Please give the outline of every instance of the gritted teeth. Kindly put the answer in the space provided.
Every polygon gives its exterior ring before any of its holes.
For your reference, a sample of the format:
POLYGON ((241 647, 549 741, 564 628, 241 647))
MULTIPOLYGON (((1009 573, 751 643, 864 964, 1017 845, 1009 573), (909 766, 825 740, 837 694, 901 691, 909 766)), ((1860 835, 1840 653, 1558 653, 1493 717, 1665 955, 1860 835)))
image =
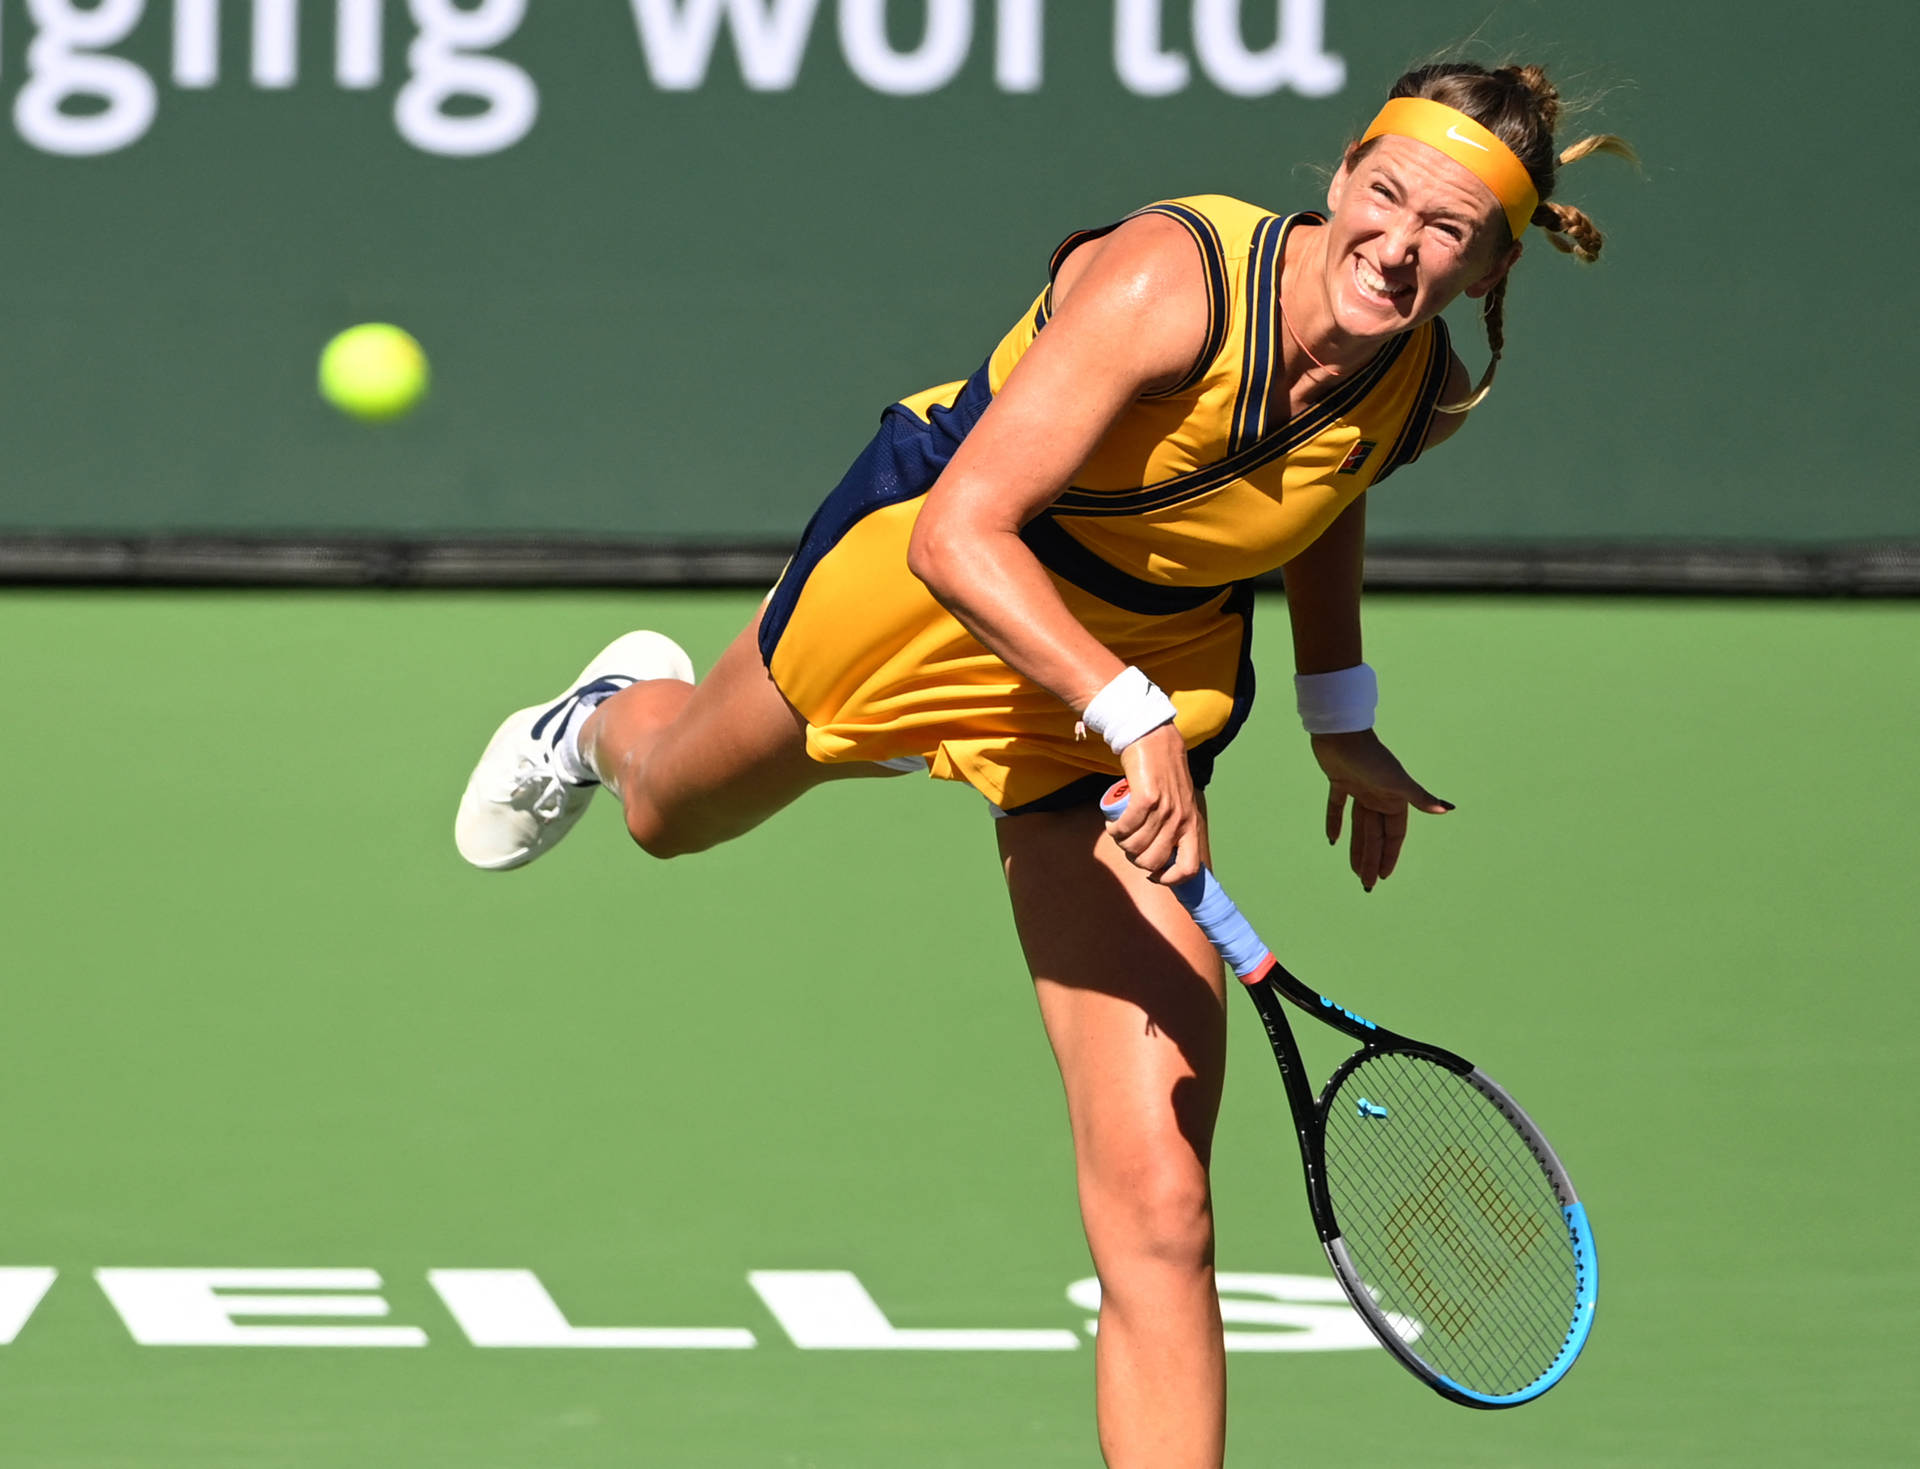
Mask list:
POLYGON ((1384 300, 1392 300, 1413 292, 1412 284, 1391 284, 1356 255, 1354 268, 1356 280, 1364 292, 1384 300))

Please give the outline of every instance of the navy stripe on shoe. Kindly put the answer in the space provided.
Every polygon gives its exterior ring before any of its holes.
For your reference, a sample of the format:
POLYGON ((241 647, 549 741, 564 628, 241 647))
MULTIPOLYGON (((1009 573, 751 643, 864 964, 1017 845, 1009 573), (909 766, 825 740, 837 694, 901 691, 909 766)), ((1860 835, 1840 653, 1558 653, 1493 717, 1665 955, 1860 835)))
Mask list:
POLYGON ((542 714, 532 727, 531 738, 539 739, 552 721, 554 728, 549 742, 556 747, 566 726, 566 715, 576 707, 592 708, 633 684, 636 680, 623 675, 608 675, 594 680, 575 689, 542 714))

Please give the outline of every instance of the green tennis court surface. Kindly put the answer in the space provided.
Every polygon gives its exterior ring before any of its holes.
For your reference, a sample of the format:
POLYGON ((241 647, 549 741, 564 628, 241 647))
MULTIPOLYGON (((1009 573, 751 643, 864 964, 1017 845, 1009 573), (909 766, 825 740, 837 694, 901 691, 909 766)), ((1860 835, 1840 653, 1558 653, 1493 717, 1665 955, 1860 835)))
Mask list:
MULTIPOLYGON (((1082 1242, 1058 1089, 1005 913, 985 811, 967 791, 910 778, 829 788, 736 847, 666 866, 632 852, 608 809, 534 870, 491 877, 459 864, 448 831, 465 770, 502 712, 546 694, 616 630, 661 626, 707 664, 751 609, 747 596, 12 594, 0 596, 7 833, 0 860, 0 1341, 0 1465, 56 1469, 1092 1466, 1082 1242), (262 1345, 293 1328, 389 1333, 363 1346, 262 1345), (692 1338, 580 1337, 588 1327, 708 1331, 692 1338), (242 1333, 234 1346, 140 1344, 195 1334, 242 1333), (194 1278, 185 1269, 358 1274, 194 1278)), ((1231 1368, 1233 1465, 1877 1465, 1915 1462, 1916 1249, 1913 844, 1916 609, 1902 605, 1379 600, 1369 616, 1388 741, 1458 813, 1418 822, 1400 874, 1366 897, 1317 835, 1323 794, 1286 698, 1284 608, 1263 609, 1268 697, 1215 784, 1216 853, 1236 895, 1299 974, 1368 1015, 1468 1052, 1519 1095, 1560 1146, 1591 1209, 1602 1261, 1600 1319, 1584 1362, 1548 1399, 1504 1415, 1448 1407, 1351 1334, 1325 1296, 1273 1063, 1241 1000, 1216 1170, 1222 1270, 1238 1275, 1231 1368)))

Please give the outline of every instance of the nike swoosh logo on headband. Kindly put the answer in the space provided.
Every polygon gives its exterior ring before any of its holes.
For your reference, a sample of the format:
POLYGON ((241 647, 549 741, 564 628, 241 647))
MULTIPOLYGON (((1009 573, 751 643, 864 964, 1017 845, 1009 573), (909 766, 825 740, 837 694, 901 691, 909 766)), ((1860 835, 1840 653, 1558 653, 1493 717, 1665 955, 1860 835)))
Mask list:
POLYGON ((1466 144, 1482 151, 1491 151, 1487 146, 1479 143, 1474 140, 1459 133, 1454 125, 1449 125, 1446 135, 1449 139, 1466 144))

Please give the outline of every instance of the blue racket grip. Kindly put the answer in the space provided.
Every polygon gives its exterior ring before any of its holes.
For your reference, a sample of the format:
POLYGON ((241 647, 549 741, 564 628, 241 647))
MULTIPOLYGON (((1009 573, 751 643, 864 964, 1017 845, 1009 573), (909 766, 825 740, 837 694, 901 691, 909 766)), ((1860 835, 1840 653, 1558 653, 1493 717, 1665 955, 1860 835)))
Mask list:
MULTIPOLYGON (((1208 867, 1194 877, 1172 887, 1172 891, 1235 974, 1244 981, 1268 964, 1272 954, 1208 867)), ((1125 780, 1111 787, 1101 801, 1102 814, 1111 822, 1126 810, 1129 796, 1125 780)))

